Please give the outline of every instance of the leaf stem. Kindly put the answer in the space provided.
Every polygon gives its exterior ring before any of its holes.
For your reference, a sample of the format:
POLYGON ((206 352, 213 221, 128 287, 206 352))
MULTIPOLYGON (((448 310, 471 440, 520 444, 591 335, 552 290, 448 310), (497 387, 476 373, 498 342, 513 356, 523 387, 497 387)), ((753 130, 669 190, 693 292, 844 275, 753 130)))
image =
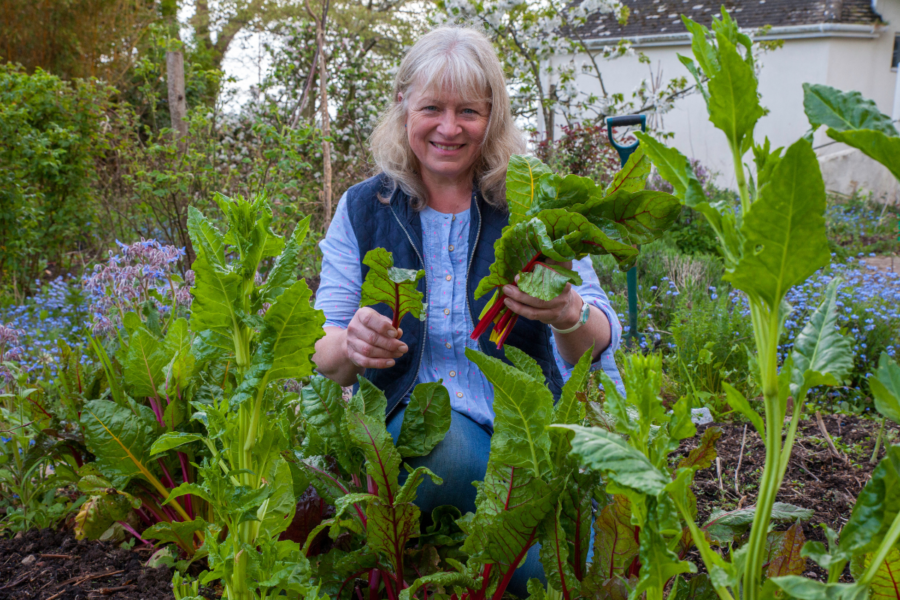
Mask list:
POLYGON ((891 526, 874 555, 871 561, 857 583, 866 586, 870 585, 876 573, 881 566, 900 538, 900 512, 895 517, 891 526))

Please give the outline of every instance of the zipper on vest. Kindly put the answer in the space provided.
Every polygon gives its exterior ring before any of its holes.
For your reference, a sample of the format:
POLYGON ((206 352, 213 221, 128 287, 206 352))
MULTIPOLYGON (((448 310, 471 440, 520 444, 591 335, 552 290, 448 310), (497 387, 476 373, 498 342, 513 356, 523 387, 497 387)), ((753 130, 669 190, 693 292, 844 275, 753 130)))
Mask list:
MULTIPOLYGON (((472 311, 469 301, 469 280, 470 272, 479 240, 483 219, 478 202, 477 196, 473 197, 479 217, 479 221, 475 240, 472 248, 466 273, 466 291, 465 295, 467 311, 469 312, 473 327, 477 322, 472 311)), ((480 350, 484 353, 486 352, 482 344, 481 337, 479 336, 477 343, 480 350)))
MULTIPOLYGON (((416 384, 418 371, 420 369, 422 360, 424 356, 425 345, 427 334, 427 323, 428 309, 426 308, 426 317, 420 342, 420 353, 415 368, 416 377, 414 377, 411 384, 400 397, 400 401, 407 396, 416 384)), ((393 206, 390 206, 391 212, 398 224, 405 233, 424 270, 425 263, 412 238, 408 231, 394 211, 393 206)), ((425 282, 426 291, 425 295, 426 307, 429 305, 429 297, 428 278, 426 275, 425 282)), ((399 400, 394 409, 400 405, 399 400)))

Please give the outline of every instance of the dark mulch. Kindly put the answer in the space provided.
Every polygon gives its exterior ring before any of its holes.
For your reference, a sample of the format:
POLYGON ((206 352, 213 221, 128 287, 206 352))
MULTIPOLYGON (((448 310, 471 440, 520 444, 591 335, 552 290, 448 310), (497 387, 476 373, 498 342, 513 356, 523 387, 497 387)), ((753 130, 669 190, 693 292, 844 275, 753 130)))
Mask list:
POLYGON ((0 539, 0 600, 173 600, 172 571, 166 567, 153 569, 142 567, 150 552, 120 549, 112 543, 84 540, 76 542, 72 532, 46 529, 29 531, 9 539, 0 539))
MULTIPOLYGON (((838 532, 848 520, 857 496, 870 477, 875 465, 868 463, 873 451, 879 423, 868 419, 845 415, 823 416, 823 421, 839 452, 846 460, 835 456, 829 448, 813 415, 807 415, 798 428, 795 444, 784 481, 776 500, 814 510, 814 516, 803 524, 804 535, 811 540, 825 541, 824 531, 817 525, 824 523, 838 532)), ((697 473, 694 489, 698 499, 698 521, 702 524, 714 509, 730 510, 752 506, 756 501, 759 480, 765 460, 764 442, 751 426, 748 427, 741 461, 741 448, 744 424, 714 424, 698 428, 698 436, 683 442, 678 452, 686 453, 696 446, 705 427, 719 426, 724 432, 717 444, 717 450, 721 465, 721 488, 716 466, 697 473), (735 486, 735 473, 740 459, 740 469, 735 486)), ((821 580, 828 575, 809 560, 806 575, 821 580)), ((900 436, 900 427, 888 423, 886 435, 900 436)))

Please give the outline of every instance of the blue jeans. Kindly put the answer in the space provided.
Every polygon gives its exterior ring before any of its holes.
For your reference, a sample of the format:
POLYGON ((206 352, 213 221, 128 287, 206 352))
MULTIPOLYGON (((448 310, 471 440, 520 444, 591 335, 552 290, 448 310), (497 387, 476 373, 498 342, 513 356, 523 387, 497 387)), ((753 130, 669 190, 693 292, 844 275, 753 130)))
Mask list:
MULTIPOLYGON (((428 468, 443 479, 443 485, 437 487, 428 477, 419 487, 415 504, 422 510, 423 519, 430 521, 431 512, 437 507, 443 505, 453 505, 463 513, 475 512, 476 489, 472 482, 484 480, 489 457, 491 433, 461 413, 452 410, 451 426, 446 436, 428 456, 405 459, 412 468, 423 466, 428 468)), ((507 590, 522 599, 528 597, 526 586, 529 578, 536 578, 545 583, 544 571, 539 558, 539 544, 529 550, 524 564, 514 573, 507 590)), ((400 408, 388 421, 387 428, 396 443, 399 435, 406 406, 400 408)), ((406 481, 407 471, 401 470, 400 478, 401 484, 406 481)))

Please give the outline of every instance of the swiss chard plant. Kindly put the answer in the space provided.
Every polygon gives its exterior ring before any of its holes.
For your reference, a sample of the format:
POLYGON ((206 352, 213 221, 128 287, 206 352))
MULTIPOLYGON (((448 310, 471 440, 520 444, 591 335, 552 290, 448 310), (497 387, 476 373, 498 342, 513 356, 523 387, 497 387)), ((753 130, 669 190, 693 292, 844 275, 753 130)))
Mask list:
POLYGON ((369 270, 361 288, 360 307, 382 303, 387 304, 392 310, 392 326, 397 329, 405 314, 412 314, 414 318, 422 318, 423 310, 423 294, 416 289, 417 283, 426 273, 422 270, 394 268, 392 254, 383 248, 377 248, 368 252, 362 262, 368 266, 369 270))
POLYGON ((289 449, 298 394, 285 392, 285 381, 309 377, 315 369, 311 360, 316 340, 323 336, 324 315, 310 306, 311 293, 304 280, 297 280, 296 273, 301 244, 308 230, 309 219, 300 222, 288 242, 271 231, 272 212, 264 196, 249 200, 217 198, 228 228, 223 232, 193 207, 187 223, 197 257, 193 265, 195 276, 190 324, 194 337, 188 356, 201 376, 191 404, 193 413, 185 415, 198 425, 201 433, 184 428, 165 433, 145 449, 146 456, 161 457, 192 450, 195 456, 204 455, 196 477, 168 491, 163 507, 187 510, 189 497, 201 499, 207 508, 203 519, 195 518, 187 530, 202 538, 210 567, 201 582, 221 581, 229 600, 251 600, 308 592, 308 571, 298 544, 278 537, 291 523, 298 495, 289 463, 281 455, 289 449), (273 259, 264 283, 257 280, 262 265, 273 259))
POLYGON ((495 244, 495 261, 475 292, 476 299, 494 291, 470 337, 475 340, 492 326, 491 340, 502 348, 518 317, 506 308, 501 286, 514 285, 533 297, 548 301, 559 295, 568 283, 578 285, 582 282, 577 272, 562 265, 592 254, 611 254, 625 271, 634 263, 638 254, 637 245, 656 240, 673 224, 681 209, 678 199, 666 193, 644 190, 650 167, 649 158, 639 150, 633 154, 621 172, 607 188, 598 187, 591 179, 570 174, 563 177, 552 172, 544 163, 533 157, 512 156, 507 173, 507 198, 509 209, 509 224, 495 244))
MULTIPOLYGON (((359 392, 346 402, 338 383, 316 376, 301 392, 301 410, 306 422, 306 437, 301 448, 296 448, 292 458, 296 469, 305 476, 324 500, 336 508, 334 516, 315 527, 307 536, 303 554, 310 554, 311 547, 323 530, 339 541, 326 553, 311 559, 312 578, 330 598, 348 598, 361 578, 366 581, 364 590, 357 589, 357 593, 373 600, 384 597, 394 600, 418 575, 435 572, 439 558, 435 542, 450 539, 444 530, 438 528, 429 535, 420 531, 420 512, 414 503, 418 486, 427 477, 439 485, 441 478, 424 467, 410 469, 403 485, 399 481, 402 459, 427 455, 443 439, 450 427, 451 415, 449 393, 440 381, 416 385, 410 398, 396 446, 385 425, 387 401, 383 393, 367 380, 359 378, 359 392), (429 540, 416 548, 409 543, 414 540, 429 540)), ((443 506, 435 511, 435 522, 450 527, 458 512, 443 506), (439 513, 446 513, 450 519, 448 523, 439 513)))
MULTIPOLYGON (((831 569, 826 584, 769 570, 770 531, 777 494, 785 473, 807 394, 812 387, 839 384, 851 369, 851 345, 836 327, 836 280, 825 289, 822 302, 796 339, 792 353, 779 365, 777 345, 791 308, 785 299, 789 287, 799 284, 830 261, 824 221, 825 190, 815 153, 808 139, 800 139, 786 149, 773 149, 768 141, 757 143, 753 136, 755 124, 766 113, 760 103, 750 41, 723 8, 722 18, 713 20, 712 32, 689 19, 683 19, 692 36, 693 58, 680 58, 696 78, 708 108, 710 121, 726 135, 733 159, 741 207, 707 201, 686 157, 649 136, 637 133, 645 150, 681 201, 704 215, 716 232, 726 269, 726 279, 749 298, 756 351, 755 363, 763 396, 764 415, 760 415, 738 391, 726 385, 728 403, 747 418, 765 441, 766 459, 747 543, 724 557, 712 547, 709 536, 695 522, 696 499, 688 487, 694 472, 688 467, 679 468, 673 479, 633 448, 614 452, 600 452, 601 445, 612 445, 604 431, 577 428, 572 446, 591 468, 603 472, 612 481, 638 481, 657 506, 673 505, 692 536, 716 594, 724 600, 767 598, 781 592, 797 598, 866 598, 900 538, 898 448, 890 448, 861 494, 838 543, 827 550, 807 545, 806 555, 831 569), (845 564, 863 557, 866 566, 854 584, 837 583, 845 564), (743 160, 752 149, 756 176, 749 176, 743 160), (794 397, 792 413, 788 415, 788 397, 794 397)), ((671 549, 662 537, 642 544, 643 551, 662 554, 671 549)), ((669 573, 689 568, 670 561, 669 573)), ((660 517, 671 518, 671 511, 663 511, 660 517)))

